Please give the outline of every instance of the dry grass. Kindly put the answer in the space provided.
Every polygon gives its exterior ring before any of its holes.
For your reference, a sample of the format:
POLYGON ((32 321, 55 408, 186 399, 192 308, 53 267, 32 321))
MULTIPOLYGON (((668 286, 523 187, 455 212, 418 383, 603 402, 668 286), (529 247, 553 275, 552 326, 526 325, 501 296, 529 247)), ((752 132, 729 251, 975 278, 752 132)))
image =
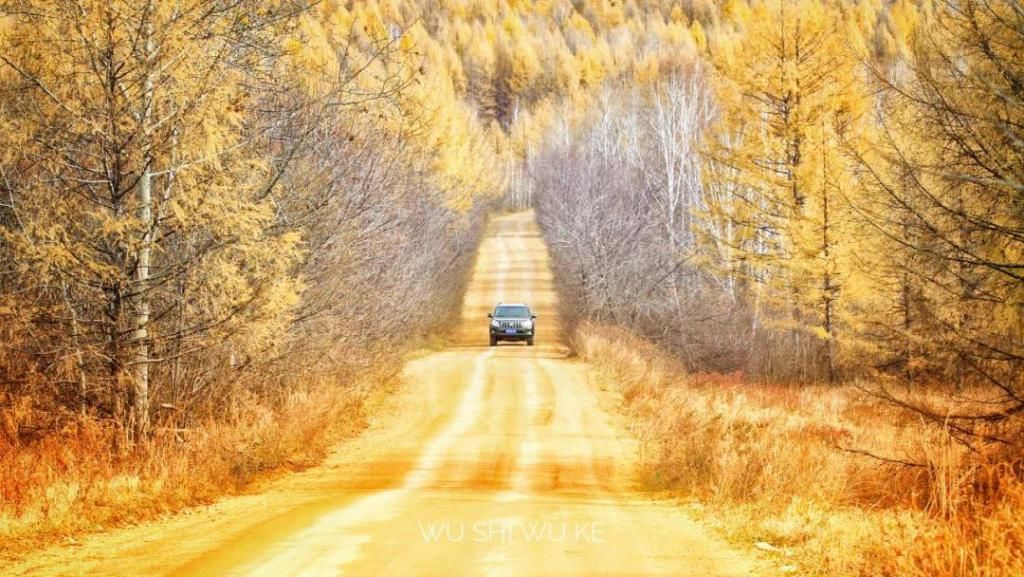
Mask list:
POLYGON ((8 433, 35 420, 30 404, 23 402, 0 403, 0 533, 0 553, 13 554, 62 537, 145 519, 209 501, 218 496, 240 491, 254 481, 282 471, 301 469, 322 460, 333 443, 365 426, 364 408, 372 390, 381 391, 380 382, 375 387, 345 386, 326 381, 308 384, 274 400, 243 397, 234 402, 228 416, 188 430, 159 430, 151 443, 128 450, 119 449, 118 431, 108 424, 89 419, 73 419, 63 429, 26 442, 8 433))
POLYGON ((605 383, 622 393, 623 406, 643 447, 644 481, 650 488, 670 491, 685 498, 699 515, 734 540, 765 551, 781 572, 806 575, 981 576, 1024 576, 1024 487, 1019 476, 1019 455, 970 453, 943 433, 890 406, 872 400, 853 387, 786 387, 746 383, 741 375, 690 375, 655 347, 622 330, 583 325, 577 335, 577 349, 605 383), (887 463, 855 451, 927 465, 919 468, 887 463))

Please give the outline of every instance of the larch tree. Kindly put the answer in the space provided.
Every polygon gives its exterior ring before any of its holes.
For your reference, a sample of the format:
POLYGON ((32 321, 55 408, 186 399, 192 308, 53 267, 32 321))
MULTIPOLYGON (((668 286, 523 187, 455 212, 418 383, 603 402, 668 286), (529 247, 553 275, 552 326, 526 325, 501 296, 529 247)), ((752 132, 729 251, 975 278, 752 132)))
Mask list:
POLYGON ((756 308, 772 314, 775 327, 791 331, 798 379, 816 378, 816 366, 830 380, 835 378, 841 292, 844 281, 844 196, 849 189, 850 174, 838 150, 842 142, 858 135, 865 103, 859 89, 856 62, 844 43, 845 29, 837 14, 817 0, 768 0, 755 4, 740 39, 720 42, 711 49, 716 73, 720 120, 710 151, 712 162, 722 166, 714 173, 734 180, 720 185, 730 189, 729 207, 717 208, 719 214, 732 214, 744 236, 730 241, 741 251, 742 267, 755 281, 756 308))
POLYGON ((73 2, 43 0, 23 3, 0 39, 0 67, 8 110, 0 145, 4 195, 10 199, 1 235, 20 268, 7 286, 35 295, 35 307, 19 311, 38 332, 37 354, 59 359, 72 352, 77 361, 77 393, 121 420, 136 439, 148 430, 152 371, 179 357, 216 347, 229 366, 276 340, 280 311, 296 304, 299 284, 284 274, 300 255, 298 235, 273 233, 275 213, 267 168, 253 150, 254 137, 244 119, 277 51, 278 29, 302 4, 95 1, 73 2))
POLYGON ((971 0, 939 3, 911 39, 912 58, 902 75, 879 72, 881 125, 874 143, 859 155, 866 173, 865 182, 879 203, 859 206, 866 220, 884 236, 888 252, 913 256, 890 264, 892 273, 907 279, 890 300, 903 303, 903 322, 892 322, 897 343, 920 352, 914 357, 904 353, 902 361, 933 381, 994 386, 998 394, 994 398, 974 399, 952 414, 917 405, 923 414, 960 432, 971 432, 1024 411, 1024 364, 1022 304, 1024 300, 1024 220, 1021 209, 1024 196, 1024 72, 1024 14, 1011 3, 988 0, 971 0))

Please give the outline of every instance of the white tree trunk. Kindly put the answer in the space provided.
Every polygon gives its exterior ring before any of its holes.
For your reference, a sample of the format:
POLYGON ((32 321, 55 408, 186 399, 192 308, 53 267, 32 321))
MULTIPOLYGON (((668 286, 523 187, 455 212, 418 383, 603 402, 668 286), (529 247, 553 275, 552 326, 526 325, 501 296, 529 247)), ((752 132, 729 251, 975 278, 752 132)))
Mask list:
POLYGON ((135 271, 135 281, 131 296, 133 316, 132 347, 132 377, 131 406, 133 425, 136 440, 142 439, 149 429, 149 337, 148 328, 151 310, 149 295, 149 287, 152 243, 155 224, 153 220, 153 151, 148 125, 152 109, 154 88, 152 26, 151 22, 144 27, 146 37, 144 42, 143 65, 146 69, 139 120, 141 124, 142 170, 136 189, 138 206, 137 216, 144 230, 138 250, 135 271))

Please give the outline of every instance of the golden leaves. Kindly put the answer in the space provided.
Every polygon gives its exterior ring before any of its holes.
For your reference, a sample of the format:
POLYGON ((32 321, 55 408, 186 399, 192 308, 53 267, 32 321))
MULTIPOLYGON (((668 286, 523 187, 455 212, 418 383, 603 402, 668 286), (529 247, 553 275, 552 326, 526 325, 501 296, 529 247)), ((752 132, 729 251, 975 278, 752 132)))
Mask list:
POLYGON ((856 180, 841 150, 863 136, 868 99, 857 61, 843 35, 852 32, 841 21, 838 13, 818 0, 782 0, 756 3, 741 36, 719 38, 711 55, 717 71, 714 81, 721 114, 710 151, 723 168, 714 177, 727 179, 736 192, 719 211, 747 224, 739 230, 749 236, 737 244, 754 248, 761 278, 770 279, 767 294, 781 313, 791 308, 804 311, 789 321, 822 339, 833 337, 834 320, 842 314, 845 296, 856 292, 839 289, 863 281, 855 277, 853 233, 848 198, 856 188, 856 180))

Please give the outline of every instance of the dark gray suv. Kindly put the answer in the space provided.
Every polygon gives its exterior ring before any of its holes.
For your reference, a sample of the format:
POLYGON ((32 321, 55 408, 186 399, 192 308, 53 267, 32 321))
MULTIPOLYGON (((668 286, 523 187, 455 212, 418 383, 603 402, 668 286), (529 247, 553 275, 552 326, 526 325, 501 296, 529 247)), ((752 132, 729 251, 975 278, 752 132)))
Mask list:
POLYGON ((525 341, 528 346, 534 346, 536 315, 532 314, 528 306, 524 304, 507 304, 499 303, 493 312, 488 314, 490 321, 490 346, 496 346, 499 341, 525 341))

